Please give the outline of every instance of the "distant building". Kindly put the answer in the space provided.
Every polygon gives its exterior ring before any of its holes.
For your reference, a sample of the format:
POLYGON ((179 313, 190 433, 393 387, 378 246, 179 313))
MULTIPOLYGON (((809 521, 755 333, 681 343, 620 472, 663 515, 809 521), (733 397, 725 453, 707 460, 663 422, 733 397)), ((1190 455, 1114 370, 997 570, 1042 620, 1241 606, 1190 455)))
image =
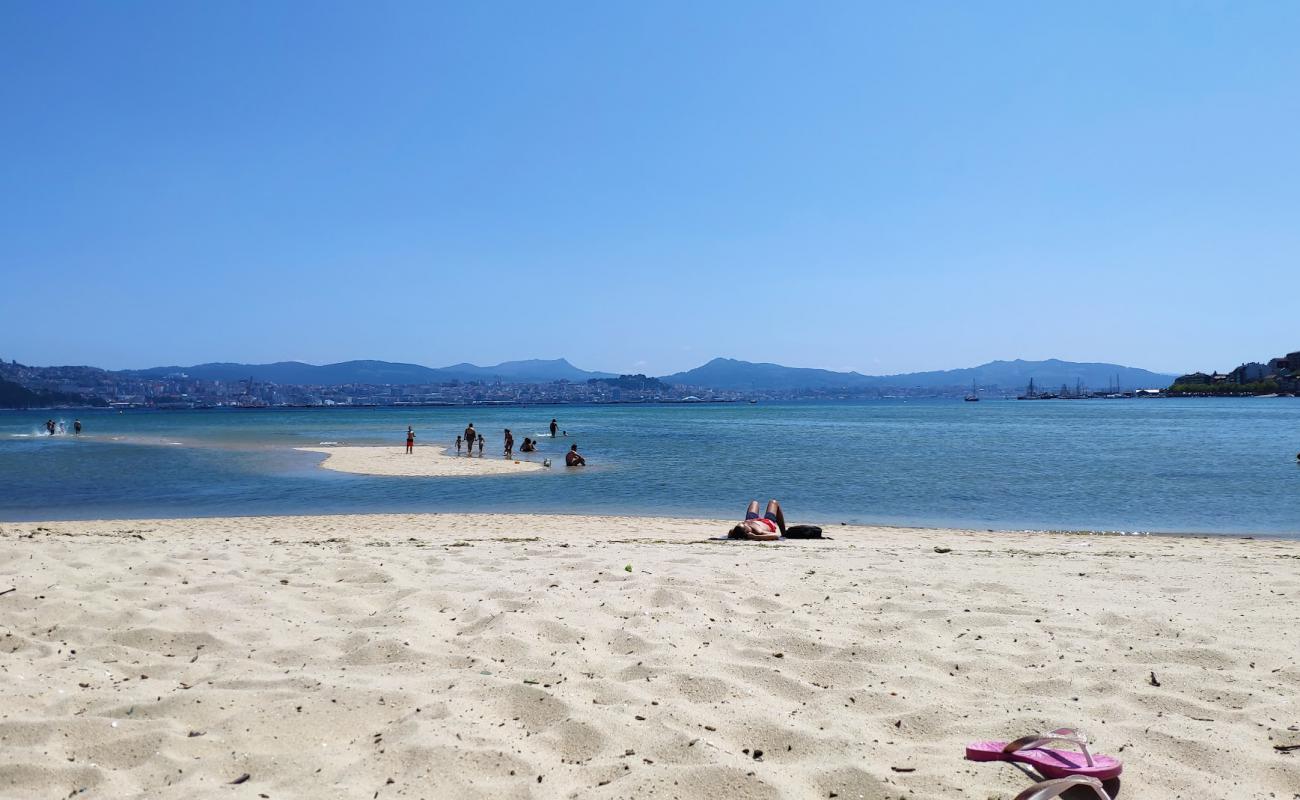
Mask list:
POLYGON ((1229 374, 1229 380, 1234 383, 1240 384, 1253 383, 1261 381, 1276 374, 1275 370, 1264 364, 1256 362, 1250 362, 1241 365, 1229 374))
POLYGON ((1179 376, 1174 382, 1175 384, 1206 385, 1210 384, 1212 381, 1211 375, 1201 372, 1195 372, 1179 376))
POLYGON ((1276 374, 1287 376, 1293 376, 1300 372, 1300 352, 1292 352, 1283 357, 1271 359, 1268 363, 1268 367, 1276 374))

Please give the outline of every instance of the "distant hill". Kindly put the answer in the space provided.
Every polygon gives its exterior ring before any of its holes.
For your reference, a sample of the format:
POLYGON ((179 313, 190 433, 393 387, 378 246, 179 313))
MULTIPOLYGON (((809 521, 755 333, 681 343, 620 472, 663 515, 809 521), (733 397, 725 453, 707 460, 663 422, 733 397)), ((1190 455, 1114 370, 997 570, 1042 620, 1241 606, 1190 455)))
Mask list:
POLYGON ((465 381, 473 380, 492 381, 499 380, 504 383, 540 383, 560 380, 579 381, 618 377, 612 373, 583 370, 574 366, 564 358, 549 360, 535 359, 504 362, 490 367, 481 367, 471 364, 464 363, 442 368, 436 371, 446 376, 444 380, 455 379, 465 381))
POLYGON ((1074 387, 1076 380, 1093 389, 1104 389, 1118 381, 1120 387, 1127 389, 1167 386, 1171 377, 1141 369, 1106 363, 1077 363, 1053 359, 1042 361, 995 361, 971 368, 877 376, 870 376, 855 372, 839 372, 717 358, 698 368, 662 377, 665 383, 721 390, 740 391, 807 389, 967 389, 974 380, 980 387, 1017 391, 1023 390, 1031 378, 1044 390, 1058 388, 1063 384, 1074 387))
POLYGON ((884 376, 880 379, 891 387, 925 388, 969 387, 973 380, 981 387, 1020 391, 1025 388, 1031 378, 1044 390, 1058 389, 1064 384, 1073 389, 1077 380, 1093 390, 1104 389, 1118 381, 1119 388, 1128 389, 1164 387, 1169 384, 1171 376, 1137 368, 1108 363, 1071 362, 1054 359, 1039 361, 1027 361, 1018 359, 1011 361, 995 361, 974 367, 950 370, 912 373, 884 376))
POLYGON ((788 367, 770 363, 755 363, 726 358, 716 358, 703 365, 691 370, 661 377, 663 383, 721 390, 739 391, 846 388, 859 388, 876 386, 879 379, 853 372, 837 372, 820 369, 788 367))
POLYGON ((264 364, 245 364, 225 362, 208 363, 185 367, 179 366, 167 366, 138 370, 124 370, 124 374, 141 377, 165 377, 169 375, 184 374, 194 379, 203 380, 237 381, 251 377, 254 381, 287 384, 307 385, 311 384, 332 385, 355 383, 390 384, 431 383, 441 380, 437 371, 418 365, 366 360, 316 365, 293 361, 264 364))
POLYGON ((37 394, 16 383, 0 379, 0 408, 27 408, 40 405, 40 399, 37 394))
POLYGON ((442 368, 432 368, 419 365, 371 360, 360 360, 321 365, 315 365, 294 361, 265 364, 246 364, 223 362, 187 366, 167 366, 138 370, 123 370, 122 374, 139 377, 163 377, 182 373, 193 379, 235 381, 250 378, 258 382, 304 385, 382 384, 399 385, 478 381, 516 383, 541 383, 559 380, 582 381, 594 378, 617 377, 611 373, 581 370, 562 358, 551 360, 512 361, 486 367, 465 363, 442 368))
POLYGON ((89 399, 77 394, 45 391, 32 391, 15 382, 0 379, 0 408, 15 408, 20 409, 46 407, 60 405, 92 405, 99 406, 106 405, 103 401, 91 398, 89 399))

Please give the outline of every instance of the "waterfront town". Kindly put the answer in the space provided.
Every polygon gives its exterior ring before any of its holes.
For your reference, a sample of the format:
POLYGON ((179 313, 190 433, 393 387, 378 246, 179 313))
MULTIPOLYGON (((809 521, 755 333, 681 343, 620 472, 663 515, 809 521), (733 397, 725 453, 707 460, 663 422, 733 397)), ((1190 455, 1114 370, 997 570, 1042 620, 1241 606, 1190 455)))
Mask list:
MULTIPOLYGON (((513 382, 501 380, 459 381, 431 384, 379 384, 299 385, 256 380, 251 377, 238 380, 210 380, 194 378, 182 372, 167 375, 142 377, 90 367, 29 367, 13 361, 0 363, 0 379, 54 400, 50 402, 31 402, 26 405, 92 405, 106 407, 176 409, 233 407, 237 408, 365 406, 405 406, 681 402, 738 402, 754 400, 815 399, 851 399, 878 395, 874 392, 822 389, 732 391, 671 384, 639 374, 577 381, 513 382)), ((890 390, 899 395, 937 396, 934 390, 890 390)))
POLYGON ((726 393, 705 392, 701 396, 641 375, 588 381, 561 380, 544 383, 467 382, 455 381, 439 384, 381 384, 297 385, 252 379, 216 380, 194 378, 183 372, 160 376, 136 376, 89 367, 29 367, 13 362, 0 362, 0 379, 52 396, 85 398, 89 404, 112 407, 136 407, 167 408, 371 406, 564 403, 589 402, 629 402, 734 399, 726 393))
POLYGON ((1209 373, 1195 372, 1182 375, 1175 380, 1169 391, 1173 396, 1204 395, 1243 395, 1300 394, 1300 350, 1262 362, 1247 362, 1226 373, 1221 373, 1216 370, 1209 373))
POLYGON ((1300 395, 1300 354, 1300 350, 1262 362, 1247 362, 1228 372, 1194 372, 1179 376, 1168 386, 1120 389, 1118 379, 1105 389, 1090 388, 1080 382, 1049 389, 1030 380, 1028 388, 1011 386, 830 386, 730 389, 670 382, 640 374, 582 379, 533 382, 506 379, 454 380, 432 383, 368 383, 308 384, 246 378, 226 379, 197 378, 182 370, 141 374, 84 366, 33 367, 13 361, 0 361, 0 408, 82 406, 171 409, 228 408, 507 405, 592 403, 758 402, 762 401, 953 397, 1035 400, 1052 399, 1101 399, 1203 396, 1247 396, 1300 395))

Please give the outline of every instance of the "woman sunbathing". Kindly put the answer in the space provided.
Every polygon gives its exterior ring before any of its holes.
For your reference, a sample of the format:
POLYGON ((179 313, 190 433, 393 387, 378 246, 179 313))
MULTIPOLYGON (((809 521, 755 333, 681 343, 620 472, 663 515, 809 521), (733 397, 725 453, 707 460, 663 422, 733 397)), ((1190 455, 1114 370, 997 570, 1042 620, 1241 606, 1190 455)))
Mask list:
POLYGON ((766 510, 763 516, 759 517, 759 504, 757 500, 750 501, 744 521, 734 526, 728 534, 729 538, 739 538, 757 540, 775 540, 781 537, 786 531, 785 519, 779 502, 773 499, 768 502, 766 510))

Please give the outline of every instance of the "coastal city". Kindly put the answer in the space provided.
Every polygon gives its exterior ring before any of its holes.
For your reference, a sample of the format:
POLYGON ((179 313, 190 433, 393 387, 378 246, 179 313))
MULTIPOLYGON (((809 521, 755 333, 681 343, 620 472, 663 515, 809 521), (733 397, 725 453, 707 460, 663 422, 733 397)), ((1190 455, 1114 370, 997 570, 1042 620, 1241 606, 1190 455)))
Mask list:
POLYGON ((354 383, 329 385, 287 384, 254 379, 230 380, 197 379, 182 372, 159 377, 140 377, 86 367, 28 367, 12 361, 0 363, 0 379, 20 386, 37 396, 51 398, 45 405, 83 405, 169 409, 220 408, 409 406, 677 402, 726 402, 786 399, 844 399, 862 396, 862 392, 819 389, 734 391, 670 384, 641 374, 573 381, 564 379, 538 383, 494 381, 453 381, 435 384, 374 384, 354 383))
MULTIPOLYGON (((1062 399, 1116 399, 1195 396, 1280 396, 1300 394, 1300 350, 1262 362, 1247 362, 1227 372, 1192 372, 1175 378, 1147 373, 1150 385, 1125 385, 1119 376, 1106 379, 1106 387, 1090 387, 1082 377, 1055 384, 1029 376, 1026 384, 1015 385, 1012 378, 967 382, 926 380, 909 386, 908 376, 895 376, 892 382, 853 383, 849 378, 870 380, 856 373, 824 373, 845 376, 841 382, 823 376, 817 381, 788 376, 776 381, 751 378, 743 387, 699 375, 687 381, 671 375, 664 379, 635 374, 579 379, 527 380, 498 377, 473 380, 305 383, 254 377, 231 378, 199 377, 185 370, 112 371, 88 366, 28 366, 13 360, 0 362, 0 407, 102 407, 173 409, 305 407, 353 407, 730 402, 964 397, 968 400, 989 399, 1051 400, 1062 399)), ((743 369, 770 366, 731 362, 743 369)), ((805 371, 778 366, 793 376, 805 371)))

